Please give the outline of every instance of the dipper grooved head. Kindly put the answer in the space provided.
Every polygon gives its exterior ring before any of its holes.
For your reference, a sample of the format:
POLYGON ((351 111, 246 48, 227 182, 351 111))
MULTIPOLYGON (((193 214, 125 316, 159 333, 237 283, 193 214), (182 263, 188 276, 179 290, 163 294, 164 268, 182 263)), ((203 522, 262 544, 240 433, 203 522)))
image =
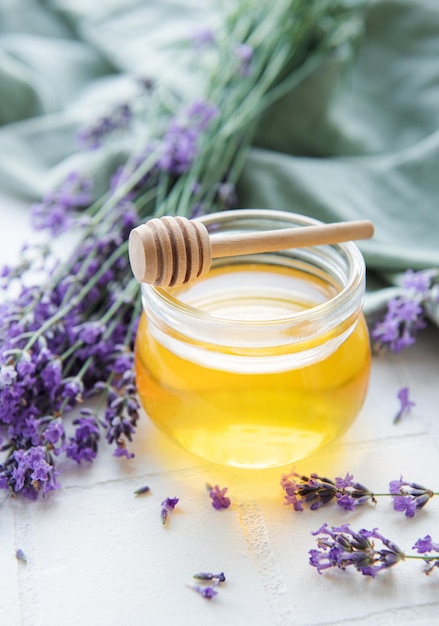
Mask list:
POLYGON ((192 221, 180 216, 174 217, 166 216, 159 219, 154 218, 132 230, 129 239, 129 255, 131 267, 134 275, 138 281, 164 286, 176 286, 185 284, 206 273, 211 268, 212 256, 209 234, 206 227, 200 222, 192 221))

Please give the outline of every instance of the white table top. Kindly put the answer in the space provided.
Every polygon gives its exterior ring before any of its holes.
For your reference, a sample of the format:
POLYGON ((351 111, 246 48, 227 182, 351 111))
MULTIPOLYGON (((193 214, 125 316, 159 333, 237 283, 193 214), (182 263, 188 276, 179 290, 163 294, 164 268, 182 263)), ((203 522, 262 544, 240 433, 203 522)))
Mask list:
MULTIPOLYGON (((439 569, 425 577, 419 561, 406 561, 372 579, 351 571, 326 571, 322 576, 308 564, 308 551, 316 545, 310 533, 326 521, 333 526, 349 522, 355 529, 375 527, 409 553, 417 538, 429 534, 439 543, 439 500, 434 499, 413 520, 393 511, 390 500, 381 499, 376 507, 369 504, 349 513, 332 504, 315 512, 297 513, 284 504, 279 478, 288 468, 263 471, 237 471, 205 463, 171 444, 142 416, 133 448, 134 460, 115 459, 104 445, 92 467, 64 463, 61 490, 38 502, 6 498, 0 509, 0 581, 0 624, 7 626, 64 626, 169 625, 189 626, 294 625, 439 624, 439 569), (206 600, 186 586, 198 571, 224 571, 227 578, 212 601, 206 600), (205 488, 206 482, 228 487, 232 505, 228 510, 214 511, 205 488), (176 496, 181 499, 165 527, 160 522, 160 503, 164 498, 176 496), (16 561, 15 548, 21 548, 27 556, 27 565, 16 561), (150 494, 135 498, 134 489, 149 484, 150 494)), ((432 329, 421 334, 416 345, 399 355, 374 356, 369 394, 359 419, 343 438, 314 457, 296 464, 296 470, 305 473, 315 472, 332 477, 350 473, 374 491, 387 491, 389 481, 403 476, 439 491, 439 329, 432 329), (396 426, 391 422, 399 406, 396 393, 407 385, 417 407, 396 426)), ((26 221, 28 212, 24 202, 1 195, 0 224, 0 264, 11 261, 30 234, 26 221)))

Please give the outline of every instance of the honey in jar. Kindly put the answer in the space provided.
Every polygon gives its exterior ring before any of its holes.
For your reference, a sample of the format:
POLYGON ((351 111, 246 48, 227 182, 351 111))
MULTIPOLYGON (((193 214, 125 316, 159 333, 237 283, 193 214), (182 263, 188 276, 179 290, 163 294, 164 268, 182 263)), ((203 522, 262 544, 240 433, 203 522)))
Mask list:
MULTIPOLYGON (((195 282, 174 289, 142 285, 144 311, 138 329, 136 345, 136 377, 140 399, 151 420, 167 436, 201 458, 225 465, 249 468, 264 468, 289 464, 313 453, 348 429, 362 406, 368 385, 370 362, 369 338, 361 307, 364 285, 364 265, 361 254, 353 242, 227 259, 215 262, 209 273, 195 282)), ((226 212, 201 218, 209 229, 232 232, 300 226, 316 222, 298 215, 275 211, 244 210, 226 212)))

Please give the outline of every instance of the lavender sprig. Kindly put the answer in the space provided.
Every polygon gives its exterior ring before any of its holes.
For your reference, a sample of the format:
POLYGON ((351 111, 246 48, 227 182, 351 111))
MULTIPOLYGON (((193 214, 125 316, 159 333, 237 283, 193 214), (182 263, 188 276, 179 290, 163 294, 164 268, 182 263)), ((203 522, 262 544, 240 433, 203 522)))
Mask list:
POLYGON ((409 395, 409 387, 404 387, 399 390, 397 397, 400 402, 400 408, 394 418, 393 423, 396 424, 401 420, 403 416, 407 415, 416 404, 416 403, 410 400, 409 395))
POLYGON ((390 568, 405 558, 404 554, 398 546, 379 533, 377 528, 371 531, 363 529, 357 532, 352 530, 348 524, 337 527, 330 527, 325 523, 322 527, 310 534, 318 537, 317 544, 319 549, 310 550, 310 565, 316 567, 319 573, 327 569, 336 567, 343 570, 350 566, 363 574, 374 578, 379 571, 390 568), (384 547, 376 550, 374 539, 379 540, 384 547))
POLYGON ((413 517, 418 511, 422 510, 431 499, 437 493, 417 483, 405 481, 402 476, 397 480, 389 481, 389 493, 374 493, 361 483, 354 481, 354 476, 348 473, 344 478, 338 477, 333 480, 320 476, 314 473, 308 476, 298 474, 293 471, 289 474, 283 475, 281 481, 281 485, 285 493, 285 500, 284 504, 293 506, 294 510, 300 512, 304 510, 304 506, 308 506, 312 510, 316 510, 325 505, 334 502, 346 511, 353 511, 359 506, 368 502, 376 504, 379 497, 390 497, 393 502, 393 507, 395 511, 404 513, 406 517, 413 517))
POLYGON ((390 568, 407 559, 414 559, 423 560, 425 564, 424 573, 430 574, 435 567, 439 567, 439 556, 429 555, 430 552, 439 552, 439 544, 434 543, 429 535, 416 541, 413 547, 421 556, 404 553, 395 543, 378 532, 379 529, 354 531, 349 525, 343 525, 339 527, 330 527, 325 523, 322 527, 310 534, 317 536, 317 543, 318 549, 309 550, 310 557, 309 562, 320 573, 327 569, 334 568, 345 570, 350 566, 361 574, 375 578, 378 572, 390 568))
POLYGON ((15 552, 16 559, 20 562, 24 564, 27 564, 27 558, 24 552, 21 548, 17 548, 15 552))
POLYGON ((212 501, 212 507, 217 510, 226 509, 230 507, 231 501, 229 497, 225 495, 229 489, 226 487, 220 489, 218 485, 212 486, 208 484, 206 486, 210 497, 212 501))
POLYGON ((203 572, 199 572, 201 573, 194 574, 193 577, 194 578, 198 580, 205 581, 217 580, 219 582, 224 582, 226 579, 224 573, 222 572, 218 574, 209 573, 203 572))
POLYGON ((124 130, 129 126, 133 118, 133 112, 129 103, 121 103, 114 106, 109 112, 102 116, 95 122, 89 126, 81 129, 78 133, 77 138, 79 145, 84 148, 93 150, 99 148, 108 137, 117 131, 124 130))
POLYGON ((341 507, 347 510, 354 510, 354 508, 368 501, 375 503, 375 496, 367 487, 353 480, 353 476, 348 473, 344 478, 338 477, 334 481, 328 478, 322 477, 313 472, 309 477, 292 471, 290 474, 283 475, 281 481, 281 485, 285 493, 285 504, 292 505, 295 511, 304 511, 304 505, 309 506, 310 510, 316 510, 322 506, 334 501, 341 507))
POLYGON ((210 600, 218 594, 216 589, 221 583, 225 582, 226 578, 223 572, 219 574, 206 573, 202 572, 203 573, 194 574, 193 577, 195 579, 204 582, 213 582, 212 584, 203 586, 198 584, 188 584, 187 586, 195 591, 203 597, 210 600))
POLYGON ((164 525, 168 522, 169 513, 175 509, 175 507, 179 501, 179 498, 176 497, 172 498, 167 497, 161 504, 162 507, 161 512, 161 516, 162 524, 164 525))
POLYGON ((402 293, 388 302, 386 314, 383 319, 375 324, 371 334, 376 343, 377 350, 385 349, 387 348, 396 353, 415 343, 418 331, 426 327, 426 318, 431 308, 439 303, 439 270, 434 269, 415 272, 409 268, 402 279, 402 293))
POLYGON ((31 209, 31 219, 32 225, 35 230, 49 230, 53 236, 56 236, 73 226, 78 218, 78 214, 80 210, 90 205, 92 200, 91 192, 92 190, 92 180, 88 177, 83 176, 77 172, 71 172, 64 180, 58 188, 46 194, 43 198, 41 203, 34 204, 31 209))

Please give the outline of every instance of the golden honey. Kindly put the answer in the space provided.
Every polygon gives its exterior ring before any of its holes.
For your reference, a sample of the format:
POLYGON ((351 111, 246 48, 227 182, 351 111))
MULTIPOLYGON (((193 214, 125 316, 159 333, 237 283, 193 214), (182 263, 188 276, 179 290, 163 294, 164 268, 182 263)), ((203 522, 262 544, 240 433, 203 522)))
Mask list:
POLYGON ((336 277, 330 277, 302 260, 298 263, 278 255, 254 257, 218 265, 209 274, 192 285, 176 289, 145 288, 151 293, 144 295, 144 312, 139 326, 136 345, 136 371, 138 392, 146 412, 161 431, 199 457, 221 464, 250 468, 264 468, 288 464, 311 454, 348 429, 364 402, 369 377, 370 357, 368 331, 357 300, 355 306, 346 307, 344 300, 337 304, 338 293, 343 290, 336 277))

